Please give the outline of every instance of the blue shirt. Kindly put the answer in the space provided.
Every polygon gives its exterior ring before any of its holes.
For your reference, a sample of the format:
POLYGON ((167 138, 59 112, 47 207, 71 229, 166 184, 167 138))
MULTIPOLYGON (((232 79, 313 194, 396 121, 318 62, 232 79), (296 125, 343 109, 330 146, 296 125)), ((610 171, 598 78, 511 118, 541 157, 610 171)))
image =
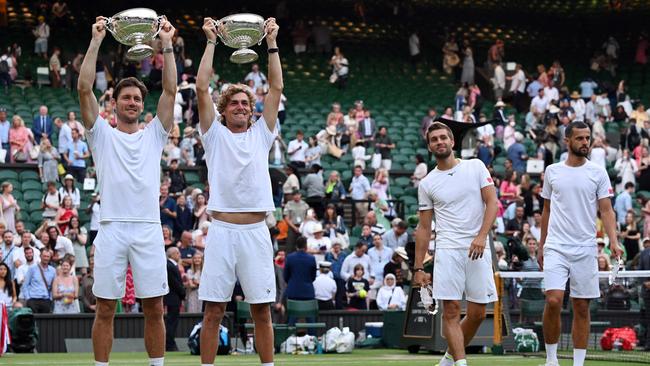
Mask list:
POLYGON ((88 148, 85 142, 79 140, 77 141, 72 141, 68 146, 67 150, 68 158, 71 162, 70 165, 74 167, 79 167, 83 168, 87 166, 86 165, 85 159, 80 157, 88 153, 88 148), (78 154, 79 158, 75 158, 75 150, 78 154))
POLYGON ((531 98, 533 98, 538 95, 538 91, 542 88, 542 86, 540 82, 536 80, 533 80, 528 86, 526 90, 527 90, 528 94, 531 98))
POLYGON ((311 300, 315 298, 315 291, 313 286, 313 282, 316 278, 316 274, 317 270, 315 257, 303 251, 298 251, 287 255, 283 275, 287 285, 285 292, 287 298, 295 300, 311 300))
POLYGON ((526 150, 523 144, 517 142, 513 144, 508 148, 507 153, 507 157, 512 161, 513 165, 513 169, 519 173, 526 173, 526 161, 521 157, 526 155, 526 150))
POLYGON ((163 209, 167 208, 172 212, 176 212, 176 203, 174 199, 169 196, 165 201, 163 205, 160 210, 160 219, 162 225, 167 225, 173 231, 175 227, 175 219, 162 211, 163 209))
POLYGON ((582 81, 579 86, 581 89, 581 97, 584 98, 589 98, 593 95, 594 91, 594 90, 598 85, 593 81, 582 81))
POLYGON ((628 211, 633 208, 632 198, 628 191, 624 191, 617 196, 615 200, 614 208, 616 212, 617 216, 617 222, 622 225, 625 225, 626 221, 625 218, 628 211))
POLYGON ((48 265, 45 269, 39 264, 35 264, 30 267, 25 277, 21 290, 21 297, 28 300, 31 299, 52 300, 52 284, 56 274, 54 267, 48 265), (47 283, 47 290, 40 272, 39 267, 43 269, 43 273, 47 283))
POLYGON ((370 184, 368 180, 365 176, 361 175, 359 177, 353 176, 350 184, 351 192, 351 198, 354 200, 366 200, 366 193, 371 189, 370 184))
POLYGON ((8 120, 4 121, 5 122, 0 121, 0 142, 3 144, 7 144, 9 141, 9 135, 10 123, 8 120))
POLYGON ((347 254, 341 251, 338 255, 338 259, 334 257, 334 255, 330 252, 328 252, 325 256, 325 260, 328 261, 332 264, 331 267, 331 272, 336 280, 341 278, 340 274, 343 263, 347 254))

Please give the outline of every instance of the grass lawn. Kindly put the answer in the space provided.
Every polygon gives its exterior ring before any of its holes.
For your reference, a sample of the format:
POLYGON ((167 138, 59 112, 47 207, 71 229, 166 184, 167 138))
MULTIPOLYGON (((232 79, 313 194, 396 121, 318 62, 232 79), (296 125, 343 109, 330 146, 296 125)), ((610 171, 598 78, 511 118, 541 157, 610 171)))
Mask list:
MULTIPOLYGON (((339 355, 335 354, 317 355, 277 355, 275 365, 338 366, 381 366, 385 365, 406 366, 433 366, 442 356, 422 353, 417 355, 410 355, 405 351, 380 349, 382 350, 356 350, 351 354, 339 355)), ((91 354, 83 353, 68 353, 64 354, 11 354, 0 357, 0 365, 92 365, 93 358, 91 354)), ((471 366, 499 366, 503 365, 522 366, 536 366, 543 365, 544 359, 539 357, 505 356, 498 357, 489 355, 470 355, 468 361, 471 366)), ((215 365, 258 366, 259 361, 256 355, 231 355, 217 357, 215 365)), ((147 365, 147 356, 143 353, 114 353, 111 358, 110 365, 147 365)), ((186 353, 177 352, 166 354, 165 365, 177 365, 198 366, 200 361, 198 356, 192 356, 186 353)), ((630 363, 599 361, 587 361, 586 366, 612 366, 616 365, 631 366, 649 365, 646 363, 630 363)), ((568 366, 573 363, 569 360, 561 360, 560 365, 568 366)))

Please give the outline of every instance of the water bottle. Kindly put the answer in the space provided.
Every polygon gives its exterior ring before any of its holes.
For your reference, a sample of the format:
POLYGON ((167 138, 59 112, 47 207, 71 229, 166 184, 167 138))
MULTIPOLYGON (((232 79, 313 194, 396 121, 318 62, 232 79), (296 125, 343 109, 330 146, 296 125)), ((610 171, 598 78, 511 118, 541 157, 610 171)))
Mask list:
POLYGON ((612 352, 613 351, 618 351, 622 350, 622 342, 618 339, 616 339, 613 344, 612 352))

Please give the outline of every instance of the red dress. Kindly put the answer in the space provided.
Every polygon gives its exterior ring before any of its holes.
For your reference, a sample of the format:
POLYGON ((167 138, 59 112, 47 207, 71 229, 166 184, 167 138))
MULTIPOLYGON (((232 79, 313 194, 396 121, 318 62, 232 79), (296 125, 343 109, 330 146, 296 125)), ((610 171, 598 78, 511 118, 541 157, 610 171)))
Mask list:
POLYGON ((68 225, 69 220, 74 216, 76 216, 73 209, 65 209, 65 212, 60 216, 60 220, 65 222, 61 224, 59 224, 59 229, 61 233, 65 233, 68 225))

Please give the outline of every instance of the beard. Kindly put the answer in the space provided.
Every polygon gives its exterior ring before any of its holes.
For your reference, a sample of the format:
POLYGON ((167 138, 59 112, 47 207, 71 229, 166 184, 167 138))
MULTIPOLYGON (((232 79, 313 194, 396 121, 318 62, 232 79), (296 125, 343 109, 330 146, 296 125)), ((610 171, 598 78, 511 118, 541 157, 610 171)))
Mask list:
POLYGON ((139 121, 140 114, 138 114, 138 116, 134 118, 131 118, 124 115, 116 111, 115 113, 118 120, 123 123, 128 124, 137 124, 139 121))
POLYGON ((571 152, 572 153, 577 156, 586 158, 587 157, 589 156, 590 150, 589 148, 588 148, 584 150, 581 148, 573 148, 575 147, 570 145, 569 148, 571 152))
POLYGON ((450 148, 449 148, 442 152, 434 151, 432 151, 432 153, 436 159, 436 160, 445 159, 449 157, 452 153, 454 151, 450 148))

